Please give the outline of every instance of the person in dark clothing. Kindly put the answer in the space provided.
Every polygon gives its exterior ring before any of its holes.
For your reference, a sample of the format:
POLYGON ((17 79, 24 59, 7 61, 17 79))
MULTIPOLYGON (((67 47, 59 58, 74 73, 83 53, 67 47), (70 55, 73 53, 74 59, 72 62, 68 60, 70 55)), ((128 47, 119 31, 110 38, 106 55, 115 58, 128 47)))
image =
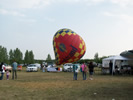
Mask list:
POLYGON ((88 66, 89 72, 90 80, 94 80, 93 79, 94 67, 93 62, 90 62, 88 66))
POLYGON ((113 64, 111 60, 109 64, 110 76, 112 73, 113 64))
POLYGON ((1 73, 0 80, 3 80, 4 73, 5 71, 5 67, 3 61, 0 65, 0 71, 1 73))
POLYGON ((1 63, 0 66, 0 71, 3 71, 2 67, 3 63, 1 63))

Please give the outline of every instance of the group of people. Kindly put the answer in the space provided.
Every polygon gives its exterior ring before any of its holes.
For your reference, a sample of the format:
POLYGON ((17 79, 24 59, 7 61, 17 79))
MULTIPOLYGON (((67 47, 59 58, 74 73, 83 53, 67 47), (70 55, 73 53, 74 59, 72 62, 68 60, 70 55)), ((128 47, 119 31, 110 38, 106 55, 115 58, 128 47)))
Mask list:
MULTIPOLYGON (((7 69, 6 68, 3 62, 0 64, 0 74, 1 72, 0 80, 3 80, 4 74, 5 73, 6 73, 6 77, 8 81, 9 79, 10 71, 7 69)), ((17 79, 17 66, 18 66, 17 62, 14 61, 12 64, 12 79, 14 79, 12 80, 17 79)))
MULTIPOLYGON (((90 62, 90 63, 86 65, 84 62, 80 67, 80 71, 81 71, 83 76, 83 80, 87 80, 87 76, 86 78, 87 74, 89 68, 89 72, 90 80, 93 80, 93 76, 94 68, 93 62, 90 62), (87 68, 88 65, 88 70, 87 68)), ((74 72, 73 80, 77 80, 77 76, 79 71, 78 66, 79 65, 74 64, 73 67, 73 74, 74 72)))
MULTIPOLYGON (((84 62, 80 67, 80 71, 81 71, 83 76, 83 80, 84 80, 88 79, 86 78, 86 74, 87 74, 89 68, 89 72, 90 80, 93 80, 93 76, 94 68, 93 62, 90 62, 87 66, 84 62), (88 70, 87 68, 88 65, 88 70)), ((1 72, 0 80, 3 80, 4 74, 5 73, 6 73, 6 77, 8 81, 9 79, 10 72, 7 68, 6 70, 5 66, 3 62, 0 64, 0 74, 1 72)), ((17 62, 14 61, 12 64, 12 77, 13 81, 15 79, 17 79, 17 66, 18 66, 17 62)), ((76 80, 77 80, 77 76, 79 71, 78 66, 79 65, 73 64, 73 69, 74 75, 73 79, 76 80)), ((42 69, 44 73, 45 71, 45 67, 47 66, 43 66, 42 69)))

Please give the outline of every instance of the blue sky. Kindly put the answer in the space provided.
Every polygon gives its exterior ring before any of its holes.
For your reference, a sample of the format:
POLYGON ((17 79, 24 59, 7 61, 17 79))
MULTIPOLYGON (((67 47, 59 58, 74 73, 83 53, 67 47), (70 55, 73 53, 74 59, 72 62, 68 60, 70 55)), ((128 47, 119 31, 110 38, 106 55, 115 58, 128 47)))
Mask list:
POLYGON ((54 55, 53 47, 52 43, 54 34, 60 29, 64 28, 68 28, 74 31, 82 37, 86 44, 87 49, 85 54, 83 58, 94 58, 95 53, 97 53, 98 51, 99 57, 113 55, 119 55, 123 51, 133 49, 133 6, 133 0, 0 0, 0 37, 1 37, 0 41, 0 45, 1 45, 7 48, 7 50, 19 48, 24 54, 26 50, 32 50, 35 56, 35 59, 46 59, 47 55, 50 54, 53 60, 55 58, 54 55))

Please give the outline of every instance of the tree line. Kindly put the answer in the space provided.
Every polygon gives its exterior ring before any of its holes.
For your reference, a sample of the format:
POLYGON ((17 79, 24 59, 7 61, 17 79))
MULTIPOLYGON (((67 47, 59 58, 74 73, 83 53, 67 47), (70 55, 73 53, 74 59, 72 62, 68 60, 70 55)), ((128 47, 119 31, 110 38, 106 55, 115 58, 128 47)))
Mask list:
MULTIPOLYGON (((8 53, 6 48, 2 46, 0 46, 0 63, 3 62, 7 64, 12 64, 13 61, 15 61, 19 63, 20 64, 26 64, 26 65, 34 63, 38 63, 42 64, 40 63, 45 62, 55 63, 55 59, 53 60, 52 61, 51 57, 49 53, 47 57, 46 60, 36 60, 34 59, 34 55, 32 50, 30 51, 26 50, 24 57, 23 58, 23 54, 19 48, 13 49, 15 50, 10 49, 9 53, 8 53)), ((99 57, 97 52, 94 56, 94 59, 82 59, 76 62, 77 63, 85 63, 83 62, 87 63, 91 61, 93 61, 97 63, 102 63, 102 59, 107 57, 108 56, 99 57)))
POLYGON ((3 62, 7 64, 10 64, 14 61, 18 62, 18 64, 27 64, 34 63, 34 55, 32 50, 30 51, 26 50, 25 55, 23 58, 23 54, 19 48, 13 49, 15 50, 11 49, 10 49, 9 53, 8 53, 6 48, 2 46, 0 46, 0 62, 3 62))

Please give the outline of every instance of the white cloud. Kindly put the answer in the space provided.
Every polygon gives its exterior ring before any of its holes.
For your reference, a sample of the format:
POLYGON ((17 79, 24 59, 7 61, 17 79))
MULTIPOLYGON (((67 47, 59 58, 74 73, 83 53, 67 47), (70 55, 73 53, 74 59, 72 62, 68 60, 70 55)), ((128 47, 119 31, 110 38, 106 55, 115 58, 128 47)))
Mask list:
POLYGON ((50 3, 54 0, 0 0, 1 2, 0 6, 3 8, 10 8, 14 9, 19 8, 17 9, 22 9, 25 8, 23 9, 28 8, 39 8, 43 6, 50 5, 50 3))
POLYGON ((4 15, 7 15, 18 16, 24 17, 25 15, 16 11, 11 11, 3 9, 0 9, 0 13, 4 15))
POLYGON ((104 1, 106 0, 0 0, 1 3, 0 4, 1 7, 4 8, 10 8, 14 9, 19 8, 17 9, 22 9, 25 8, 23 9, 30 8, 41 8, 52 4, 53 3, 86 3, 84 4, 88 3, 86 4, 99 3, 104 1))
POLYGON ((106 0, 86 0, 84 1, 88 1, 91 2, 89 1, 96 3, 104 2, 106 0))
POLYGON ((42 8, 43 7, 51 4, 52 0, 19 0, 22 2, 18 2, 19 7, 18 5, 18 7, 23 8, 42 8))
POLYGON ((104 12, 103 14, 106 16, 115 16, 115 15, 109 12, 104 12))
POLYGON ((124 14, 119 15, 120 18, 126 22, 133 25, 133 16, 131 16, 124 14))
POLYGON ((0 9, 0 13, 3 14, 8 14, 8 11, 4 9, 0 9))
POLYGON ((118 13, 120 14, 116 13, 118 14, 109 12, 105 12, 103 13, 105 17, 106 16, 112 18, 114 18, 112 19, 116 22, 115 25, 117 28, 118 29, 114 31, 114 33, 119 34, 125 34, 126 32, 126 36, 129 36, 128 41, 132 41, 132 38, 131 37, 133 36, 132 32, 133 34, 133 27, 132 29, 133 25, 133 16, 132 15, 121 13, 123 14, 118 13))
POLYGON ((30 23, 33 24, 31 23, 36 23, 38 21, 34 19, 19 19, 20 22, 30 23))
POLYGON ((55 22, 55 19, 47 17, 44 18, 44 19, 50 22, 55 22))
POLYGON ((106 12, 102 13, 106 16, 118 18, 116 19, 120 19, 129 24, 133 24, 133 16, 132 16, 125 14, 116 14, 108 12, 106 12))
POLYGON ((133 5, 133 0, 110 0, 113 4, 117 4, 124 7, 129 5, 133 5))
MULTIPOLYGON (((104 0, 58 0, 60 3, 61 1, 70 2, 86 2, 84 3, 89 2, 87 3, 91 2, 95 2, 96 3, 106 1, 104 0)), ((57 1, 57 0, 53 0, 56 1, 57 1)))
POLYGON ((10 8, 14 9, 18 8, 21 9, 25 8, 23 9, 30 8, 41 8, 52 4, 53 3, 68 3, 66 2, 71 3, 84 3, 88 5, 96 4, 104 2, 111 2, 113 4, 117 4, 123 6, 133 5, 133 0, 0 0, 1 3, 0 4, 1 8, 10 8))

